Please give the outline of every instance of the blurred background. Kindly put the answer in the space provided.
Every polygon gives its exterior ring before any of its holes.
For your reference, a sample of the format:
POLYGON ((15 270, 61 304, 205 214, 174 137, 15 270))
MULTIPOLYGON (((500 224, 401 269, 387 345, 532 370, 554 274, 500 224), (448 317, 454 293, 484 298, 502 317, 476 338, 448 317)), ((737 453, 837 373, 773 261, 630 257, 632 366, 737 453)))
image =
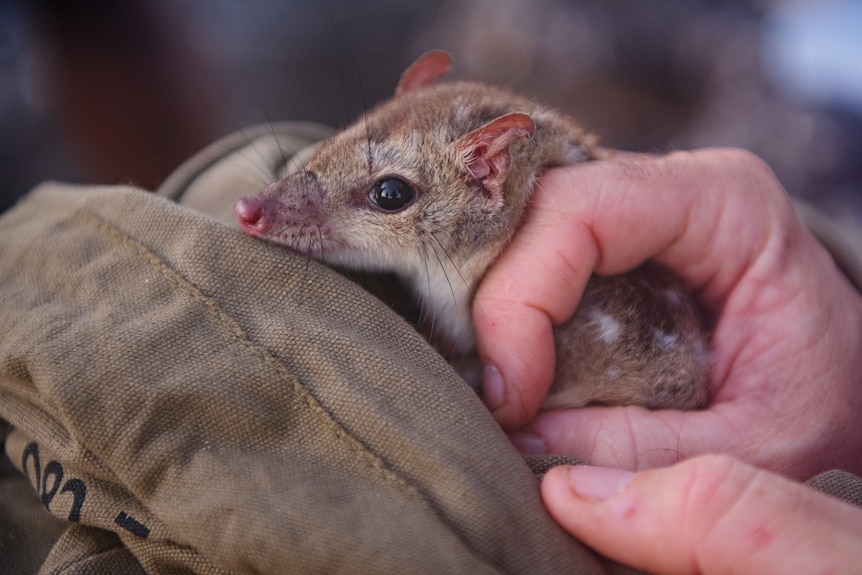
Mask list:
POLYGON ((316 121, 339 127, 391 94, 402 69, 431 47, 448 49, 455 56, 455 76, 499 83, 574 115, 611 146, 650 153, 704 146, 741 146, 765 158, 791 193, 810 199, 837 217, 856 221, 862 210, 862 3, 857 0, 423 0, 408 3, 394 0, 93 0, 0 0, 0 211, 40 181, 50 179, 90 183, 133 183, 152 190, 181 162, 217 137, 255 123, 289 120, 316 121))

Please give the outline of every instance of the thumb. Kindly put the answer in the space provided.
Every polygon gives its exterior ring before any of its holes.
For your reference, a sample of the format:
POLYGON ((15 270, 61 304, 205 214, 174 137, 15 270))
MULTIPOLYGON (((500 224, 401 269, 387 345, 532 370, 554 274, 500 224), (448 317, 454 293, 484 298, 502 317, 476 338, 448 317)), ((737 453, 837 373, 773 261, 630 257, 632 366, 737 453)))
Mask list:
POLYGON ((484 385, 486 403, 503 428, 517 430, 536 415, 553 379, 555 355, 552 327, 570 319, 575 311, 591 274, 613 275, 633 269, 652 258, 700 293, 706 305, 720 304, 763 243, 778 204, 786 213, 793 209, 770 170, 748 153, 730 150, 705 150, 657 157, 618 153, 607 159, 549 170, 534 191, 527 218, 501 256, 494 262, 477 289, 472 310, 480 355, 487 366, 484 385), (762 213, 757 225, 751 226, 751 213, 762 213))
POLYGON ((728 573, 749 574, 772 573, 853 572, 862 563, 862 510, 834 499, 777 475, 751 467, 728 457, 709 455, 689 460, 673 467, 644 471, 637 474, 608 468, 586 467, 557 467, 548 472, 542 484, 542 497, 551 514, 570 533, 607 557, 628 565, 654 573, 728 573))

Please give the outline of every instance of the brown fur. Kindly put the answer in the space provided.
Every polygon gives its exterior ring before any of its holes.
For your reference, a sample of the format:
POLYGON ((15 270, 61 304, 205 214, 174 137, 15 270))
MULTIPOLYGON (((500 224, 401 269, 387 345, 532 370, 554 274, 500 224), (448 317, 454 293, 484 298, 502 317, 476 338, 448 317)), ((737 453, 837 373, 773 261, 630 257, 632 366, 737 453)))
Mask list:
MULTIPOLYGON (((422 57, 403 74, 396 95, 323 144, 302 172, 287 176, 253 197, 240 199, 235 208, 241 224, 248 232, 325 261, 355 269, 394 272, 407 280, 429 314, 438 335, 453 343, 460 356, 475 352, 475 339, 470 312, 471 299, 486 270, 504 249, 525 217, 534 185, 544 170, 595 158, 595 141, 572 119, 505 90, 474 82, 434 83, 449 67, 448 54, 437 51, 422 57), (375 183, 395 177, 410 185, 417 195, 405 208, 389 212, 379 209, 368 197, 375 183)), ((558 350, 557 377, 545 407, 581 406, 592 402, 642 405, 646 407, 694 408, 705 404, 705 339, 689 297, 671 276, 651 267, 619 278, 592 279, 576 316, 556 331, 558 350)))

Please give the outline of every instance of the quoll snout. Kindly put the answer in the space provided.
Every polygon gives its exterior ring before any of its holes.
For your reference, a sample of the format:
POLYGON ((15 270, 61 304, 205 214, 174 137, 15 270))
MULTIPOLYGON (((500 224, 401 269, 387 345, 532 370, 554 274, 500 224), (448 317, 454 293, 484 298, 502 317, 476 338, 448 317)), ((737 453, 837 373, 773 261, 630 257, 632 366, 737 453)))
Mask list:
POLYGON ((252 196, 240 198, 235 205, 235 212, 238 222, 245 231, 251 235, 256 236, 265 235, 270 228, 272 219, 271 215, 274 210, 273 202, 274 201, 252 196))

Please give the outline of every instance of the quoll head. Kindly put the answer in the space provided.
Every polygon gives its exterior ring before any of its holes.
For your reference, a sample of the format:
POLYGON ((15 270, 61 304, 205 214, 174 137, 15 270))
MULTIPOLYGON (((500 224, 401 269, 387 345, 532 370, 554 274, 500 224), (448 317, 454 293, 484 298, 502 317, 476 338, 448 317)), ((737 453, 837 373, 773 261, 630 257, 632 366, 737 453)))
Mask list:
POLYGON ((464 259, 463 247, 499 243, 501 231, 512 234, 521 214, 511 214, 515 189, 531 184, 532 175, 521 175, 513 169, 513 157, 527 156, 537 127, 532 115, 523 111, 535 106, 527 100, 478 83, 460 82, 434 85, 434 80, 450 68, 449 55, 443 52, 430 52, 403 73, 396 95, 323 144, 302 171, 290 175, 237 202, 236 215, 246 232, 283 245, 314 258, 349 267, 411 273, 417 267, 443 259, 464 259))

